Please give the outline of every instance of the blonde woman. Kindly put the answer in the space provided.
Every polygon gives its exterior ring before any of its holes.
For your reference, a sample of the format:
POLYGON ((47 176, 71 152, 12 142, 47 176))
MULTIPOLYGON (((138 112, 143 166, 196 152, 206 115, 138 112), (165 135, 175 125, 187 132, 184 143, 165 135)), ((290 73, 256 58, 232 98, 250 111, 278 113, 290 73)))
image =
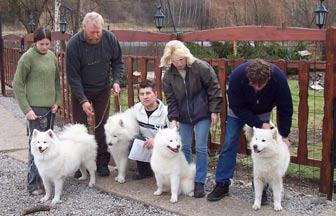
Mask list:
POLYGON ((211 125, 213 125, 217 122, 218 114, 221 111, 222 97, 217 77, 212 67, 207 63, 196 58, 191 54, 189 49, 181 41, 173 40, 166 44, 163 55, 161 59, 160 66, 166 68, 167 70, 163 78, 163 90, 167 99, 168 107, 168 117, 173 127, 178 125, 183 145, 182 149, 188 162, 192 163, 192 135, 195 131, 196 153, 196 171, 194 195, 195 198, 205 197, 204 186, 207 174, 208 162, 208 151, 207 149, 208 135, 211 125))

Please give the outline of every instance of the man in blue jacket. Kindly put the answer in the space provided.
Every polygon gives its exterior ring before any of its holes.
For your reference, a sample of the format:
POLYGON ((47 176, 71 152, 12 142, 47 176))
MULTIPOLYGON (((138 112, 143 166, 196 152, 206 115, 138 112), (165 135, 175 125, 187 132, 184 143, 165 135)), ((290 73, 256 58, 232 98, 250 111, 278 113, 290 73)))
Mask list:
MULTIPOLYGON (((218 201, 229 194, 230 179, 232 178, 236 164, 236 159, 239 142, 239 136, 245 124, 259 128, 272 128, 269 122, 272 110, 276 106, 278 114, 278 126, 279 132, 286 144, 290 145, 288 138, 290 132, 293 109, 291 94, 286 77, 282 70, 275 65, 267 62, 261 59, 255 59, 242 64, 235 69, 232 73, 229 80, 228 97, 229 104, 226 128, 225 140, 218 162, 216 172, 216 184, 214 189, 207 197, 208 201, 218 201)), ((263 201, 267 202, 267 195, 265 191, 263 194, 263 201)))

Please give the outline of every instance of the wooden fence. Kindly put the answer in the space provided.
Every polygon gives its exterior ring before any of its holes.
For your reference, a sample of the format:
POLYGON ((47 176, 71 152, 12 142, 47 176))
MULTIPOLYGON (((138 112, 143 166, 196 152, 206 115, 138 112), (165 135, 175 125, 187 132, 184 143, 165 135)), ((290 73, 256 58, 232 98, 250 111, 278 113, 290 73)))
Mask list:
MULTIPOLYGON (((122 30, 113 31, 120 41, 125 42, 166 42, 173 39, 178 39, 185 42, 206 41, 302 41, 318 41, 324 43, 326 50, 325 54, 326 61, 316 61, 312 62, 306 61, 274 61, 285 73, 290 69, 295 68, 298 72, 299 94, 299 104, 297 116, 298 122, 298 141, 297 156, 291 156, 292 163, 320 168, 320 184, 319 189, 321 193, 326 194, 328 199, 332 198, 333 169, 332 160, 332 145, 335 128, 336 127, 333 123, 333 100, 335 100, 336 90, 336 29, 332 28, 325 30, 276 27, 242 26, 191 32, 180 35, 160 33, 145 32, 122 30), (325 70, 324 83, 324 100, 322 134, 322 160, 308 158, 307 132, 308 124, 308 99, 309 71, 313 69, 325 70)), ((133 74, 133 66, 136 61, 139 66, 141 80, 146 79, 148 70, 148 64, 154 64, 155 81, 159 89, 159 97, 162 98, 161 84, 162 72, 159 66, 160 57, 136 56, 123 56, 128 77, 133 77, 127 80, 128 107, 134 105, 133 74)), ((208 59, 210 64, 217 67, 218 71, 218 76, 223 95, 226 95, 226 89, 228 70, 229 67, 235 67, 245 60, 215 59, 208 59)), ((17 61, 20 56, 20 51, 6 48, 4 50, 4 70, 5 78, 1 83, 10 87, 17 61)), ((59 114, 67 118, 71 118, 70 103, 70 93, 66 78, 64 67, 64 53, 57 54, 60 65, 61 71, 63 107, 59 114)), ((220 143, 223 143, 225 135, 225 125, 227 106, 226 100, 223 104, 221 116, 221 126, 220 143)), ((249 154, 249 150, 244 142, 241 143, 239 153, 249 154)), ((66 34, 53 33, 54 39, 60 36, 62 40, 68 40, 71 36, 66 34)), ((210 149, 217 150, 222 146, 215 143, 210 143, 210 149)), ((24 37, 24 41, 31 41, 31 34, 24 37)), ((119 102, 116 96, 116 110, 119 110, 119 102)))

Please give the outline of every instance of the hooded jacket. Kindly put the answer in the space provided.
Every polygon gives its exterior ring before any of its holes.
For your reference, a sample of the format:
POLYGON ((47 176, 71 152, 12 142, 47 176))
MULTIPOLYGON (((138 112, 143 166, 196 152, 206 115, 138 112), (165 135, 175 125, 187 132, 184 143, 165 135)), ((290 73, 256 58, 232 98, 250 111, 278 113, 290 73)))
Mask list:
POLYGON ((212 67, 207 63, 198 59, 196 59, 191 65, 186 67, 186 76, 184 80, 173 64, 171 66, 165 73, 163 79, 163 90, 167 100, 168 106, 168 117, 170 121, 175 120, 184 123, 189 123, 194 124, 205 118, 210 118, 211 113, 218 113, 221 111, 222 97, 218 81, 217 76, 212 67))

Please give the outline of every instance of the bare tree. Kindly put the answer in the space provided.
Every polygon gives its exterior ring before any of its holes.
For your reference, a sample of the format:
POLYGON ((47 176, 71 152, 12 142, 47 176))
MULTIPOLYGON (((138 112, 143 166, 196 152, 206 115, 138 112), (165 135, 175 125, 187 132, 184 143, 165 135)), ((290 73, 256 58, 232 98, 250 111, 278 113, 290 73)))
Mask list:
POLYGON ((26 28, 27 32, 29 32, 29 28, 28 24, 32 18, 37 27, 38 26, 40 17, 48 2, 48 0, 9 0, 9 11, 13 14, 17 14, 17 16, 19 20, 24 26, 26 28))

